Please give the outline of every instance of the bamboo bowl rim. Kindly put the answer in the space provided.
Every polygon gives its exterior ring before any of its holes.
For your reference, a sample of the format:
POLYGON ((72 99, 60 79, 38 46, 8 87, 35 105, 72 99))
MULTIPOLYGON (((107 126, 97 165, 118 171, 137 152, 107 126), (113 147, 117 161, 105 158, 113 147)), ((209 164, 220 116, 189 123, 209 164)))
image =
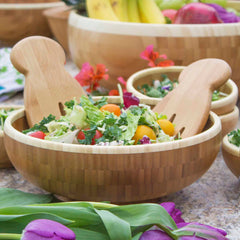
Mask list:
MULTIPOLYGON (((197 144, 198 144, 214 137, 221 132, 221 122, 219 117, 214 113, 210 111, 210 120, 212 121, 213 125, 206 130, 201 133, 194 136, 179 140, 175 141, 151 144, 128 146, 106 146, 86 145, 82 145, 63 143, 54 142, 46 140, 42 140, 28 136, 15 129, 12 125, 16 120, 25 116, 25 109, 22 109, 10 115, 6 120, 4 126, 4 133, 10 137, 16 139, 24 144, 45 149, 68 152, 80 153, 103 154, 128 154, 141 153, 156 152, 176 149, 183 148, 197 144)), ((157 104, 156 100, 151 102, 157 104)))
POLYGON ((226 134, 223 139, 222 142, 222 147, 224 150, 232 155, 233 155, 239 158, 239 165, 240 163, 240 147, 235 146, 235 145, 230 143, 228 140, 228 134, 226 134))
MULTIPOLYGON (((240 22, 236 23, 230 23, 208 24, 161 24, 141 23, 123 22, 95 19, 83 16, 79 14, 73 9, 70 14, 68 24, 75 28, 101 33, 106 33, 119 35, 140 36, 177 37, 209 37, 216 36, 214 37, 227 36, 234 36, 239 35, 240 31, 240 22)), ((239 5, 240 9, 240 3, 235 3, 234 1, 234 6, 239 5)), ((232 1, 228 3, 229 6, 233 6, 232 1)))
POLYGON ((63 15, 60 13, 65 12, 69 12, 70 14, 71 7, 70 7, 66 5, 62 5, 64 6, 60 6, 56 8, 51 8, 44 10, 43 14, 48 18, 51 19, 61 19, 65 20, 69 18, 65 16, 67 15, 63 15))
MULTIPOLYGON (((9 109, 13 108, 17 110, 14 111, 16 111, 20 109, 25 107, 22 105, 1 105, 0 103, 0 110, 3 109, 9 109)), ((4 130, 3 132, 0 128, 0 138, 4 136, 4 130)))
POLYGON ((41 9, 50 8, 54 7, 65 6, 64 2, 50 2, 48 3, 0 3, 0 10, 24 10, 41 9))
POLYGON ((237 106, 234 106, 234 108, 231 112, 221 115, 219 115, 220 120, 224 122, 230 120, 232 120, 233 117, 237 115, 239 115, 239 110, 237 106))
MULTIPOLYGON (((127 81, 127 90, 131 92, 137 96, 138 97, 144 98, 148 99, 161 100, 161 98, 156 98, 145 95, 138 91, 134 86, 135 79, 139 77, 145 77, 150 74, 155 74, 159 72, 159 73, 170 72, 181 72, 187 66, 172 66, 168 67, 157 67, 144 69, 136 72, 129 77, 127 81)), ((223 106, 229 104, 234 101, 237 101, 238 95, 238 88, 236 84, 235 84, 233 80, 229 79, 225 84, 231 89, 231 92, 225 97, 216 101, 211 102, 211 110, 214 110, 223 106)))

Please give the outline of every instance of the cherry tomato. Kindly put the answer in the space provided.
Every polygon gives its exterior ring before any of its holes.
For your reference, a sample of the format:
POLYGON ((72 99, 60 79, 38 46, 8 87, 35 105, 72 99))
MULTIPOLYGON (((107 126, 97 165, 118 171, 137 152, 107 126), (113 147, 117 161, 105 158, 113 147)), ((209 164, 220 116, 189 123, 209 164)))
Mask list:
POLYGON ((137 144, 138 141, 144 137, 142 136, 146 136, 153 140, 156 140, 156 135, 153 130, 153 129, 145 125, 139 125, 136 130, 135 134, 132 139, 135 140, 135 144, 137 144))
POLYGON ((173 136, 174 134, 175 129, 174 128, 174 124, 168 120, 166 119, 159 119, 157 122, 161 128, 164 132, 164 133, 170 135, 168 136, 173 136))
MULTIPOLYGON (((98 139, 102 137, 104 135, 98 130, 96 130, 96 134, 94 136, 92 140, 91 145, 95 145, 95 139, 98 139)), ((85 138, 85 135, 83 131, 80 131, 78 134, 77 139, 82 140, 86 139, 85 138)), ((83 129, 85 130, 89 130, 89 128, 85 128, 87 129, 83 129)))
POLYGON ((100 111, 108 111, 115 114, 116 116, 120 116, 121 114, 121 110, 119 106, 115 104, 107 104, 103 106, 100 108, 100 111))
POLYGON ((29 136, 41 139, 44 139, 46 135, 44 132, 40 131, 35 131, 37 132, 33 132, 29 134, 29 136))

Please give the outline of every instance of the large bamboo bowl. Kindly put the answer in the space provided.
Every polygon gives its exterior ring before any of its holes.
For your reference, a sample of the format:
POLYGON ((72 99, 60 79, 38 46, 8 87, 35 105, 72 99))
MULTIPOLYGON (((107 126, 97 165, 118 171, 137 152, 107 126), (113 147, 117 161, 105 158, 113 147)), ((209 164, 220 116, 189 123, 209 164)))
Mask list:
POLYGON ((228 167, 234 175, 238 178, 240 177, 240 148, 232 144, 228 141, 228 137, 227 135, 223 138, 222 147, 222 151, 224 159, 225 162, 228 167))
MULTIPOLYGON (((0 128, 0 169, 3 168, 7 168, 12 167, 12 165, 7 155, 7 154, 4 144, 4 130, 3 132, 0 128)), ((21 108, 23 108, 23 106, 15 105, 10 105, 8 106, 4 105, 0 105, 0 110, 3 109, 7 110, 11 109, 15 109, 17 110, 21 108)))
POLYGON ((68 19, 70 12, 70 7, 66 6, 63 6, 59 7, 47 9, 42 13, 46 16, 47 19, 52 32, 56 39, 62 46, 66 52, 67 53, 69 53, 68 42, 68 19))
MULTIPOLYGON (((103 81, 102 85, 108 88, 116 88, 117 81, 117 77, 121 76, 126 79, 135 72, 147 67, 147 61, 141 59, 140 54, 147 46, 152 44, 154 47, 154 51, 158 51, 161 54, 165 54, 179 66, 185 66, 197 60, 205 58, 217 58, 222 59, 229 63, 233 71, 232 79, 236 82, 240 89, 240 23, 224 24, 154 24, 132 23, 108 21, 93 19, 78 15, 76 12, 72 11, 69 17, 69 46, 72 59, 80 69, 85 61, 94 66, 99 63, 105 64, 109 71, 110 77, 109 81, 103 81)), ((240 2, 229 2, 227 6, 233 6, 240 11, 240 2)))
MULTIPOLYGON (((138 90, 138 86, 140 86, 143 84, 149 84, 151 85, 153 80, 157 79, 161 80, 161 74, 165 74, 172 80, 178 80, 179 75, 185 67, 183 66, 175 66, 171 67, 159 67, 144 69, 137 72, 130 76, 127 82, 127 90, 132 93, 136 96, 142 98, 152 99, 159 100, 159 98, 154 98, 147 96, 143 94, 138 90)), ((217 101, 213 101, 211 105, 211 110, 219 115, 223 115, 229 113, 233 111, 238 99, 238 89, 236 84, 230 79, 222 86, 218 89, 223 92, 229 95, 217 101)), ((198 80, 201 81, 201 75, 198 80)))
MULTIPOLYGON (((6 121, 4 130, 5 132, 4 142, 10 159, 15 168, 30 182, 52 193, 76 200, 108 201, 121 203, 128 202, 138 202, 157 198, 177 191, 191 184, 203 175, 211 165, 219 152, 221 141, 221 125, 219 117, 212 112, 205 131, 200 134, 188 138, 173 142, 130 146, 107 146, 109 147, 67 144, 50 142, 30 137, 20 132, 27 127, 24 109, 16 114, 9 117, 6 121)), ((110 103, 119 103, 119 98, 112 97, 107 101, 110 103)), ((152 105, 156 104, 156 101, 142 100, 140 101, 152 105)))
POLYGON ((22 39, 29 36, 36 35, 48 36, 52 36, 51 32, 46 19, 42 14, 44 10, 50 8, 59 6, 63 6, 65 4, 62 2, 45 2, 41 3, 0 3, 0 41, 2 45, 6 45, 10 46, 22 39))

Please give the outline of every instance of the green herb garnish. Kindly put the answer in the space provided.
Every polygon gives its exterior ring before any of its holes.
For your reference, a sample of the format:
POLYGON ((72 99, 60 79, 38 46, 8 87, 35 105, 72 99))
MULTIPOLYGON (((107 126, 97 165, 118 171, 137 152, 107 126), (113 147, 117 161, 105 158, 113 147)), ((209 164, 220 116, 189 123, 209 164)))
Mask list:
POLYGON ((228 134, 228 138, 229 142, 233 144, 238 147, 240 146, 240 129, 235 130, 232 131, 228 134))
POLYGON ((5 121, 9 114, 9 112, 11 112, 15 109, 4 110, 6 109, 1 109, 0 112, 0 130, 3 130, 4 124, 5 121))

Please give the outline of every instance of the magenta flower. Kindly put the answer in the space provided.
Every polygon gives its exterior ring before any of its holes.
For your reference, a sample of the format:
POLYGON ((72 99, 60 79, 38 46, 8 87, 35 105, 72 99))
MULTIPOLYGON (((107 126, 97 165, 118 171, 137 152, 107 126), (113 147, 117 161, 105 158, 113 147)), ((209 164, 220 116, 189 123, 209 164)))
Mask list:
POLYGON ((151 140, 150 139, 148 136, 144 135, 142 139, 140 139, 140 143, 143 144, 151 144, 151 140))
POLYGON ((51 220, 45 219, 38 219, 29 223, 23 231, 23 234, 21 240, 75 240, 76 238, 75 233, 71 230, 65 226, 57 222, 51 220))

